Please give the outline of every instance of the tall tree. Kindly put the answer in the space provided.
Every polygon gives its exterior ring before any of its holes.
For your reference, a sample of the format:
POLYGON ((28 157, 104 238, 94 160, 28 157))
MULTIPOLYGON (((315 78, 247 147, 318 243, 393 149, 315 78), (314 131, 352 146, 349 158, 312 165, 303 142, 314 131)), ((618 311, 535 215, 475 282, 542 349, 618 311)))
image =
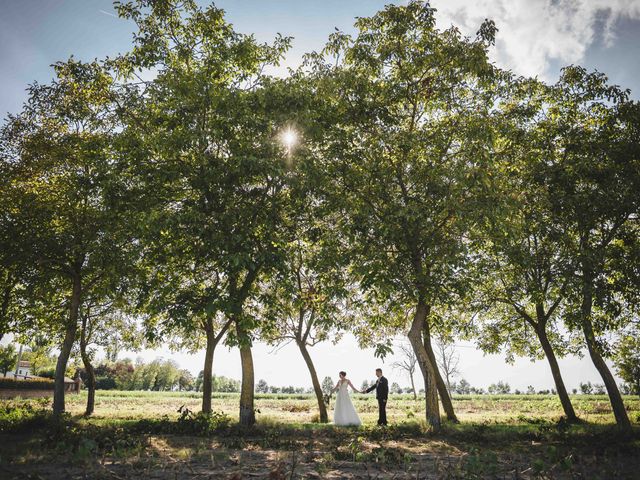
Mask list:
POLYGON ((547 189, 555 222, 563 226, 563 240, 575 262, 570 272, 572 281, 571 300, 572 315, 566 316, 569 323, 582 332, 588 352, 606 387, 617 424, 628 431, 631 427, 619 390, 606 362, 607 348, 604 333, 618 329, 625 317, 613 313, 605 307, 610 291, 608 284, 613 273, 609 269, 616 245, 625 229, 640 212, 640 125, 640 105, 628 99, 628 92, 608 84, 606 76, 598 72, 588 73, 584 68, 572 66, 564 68, 560 79, 550 92, 544 118, 539 123, 539 127, 547 135, 542 135, 539 146, 546 154, 546 161, 538 166, 536 174, 540 181, 547 189))
MULTIPOLYGON (((204 306, 211 319, 219 312, 230 322, 227 341, 239 347, 243 374, 240 402, 240 424, 249 426, 255 422, 253 366, 251 347, 255 319, 245 312, 246 303, 255 293, 255 282, 279 261, 283 231, 282 220, 286 202, 286 180, 289 170, 277 136, 288 117, 288 105, 279 92, 279 84, 261 74, 264 68, 278 63, 289 45, 289 39, 278 36, 272 45, 258 44, 254 37, 237 33, 224 18, 224 12, 212 5, 202 9, 193 1, 164 0, 160 1, 138 0, 117 5, 118 14, 137 23, 133 51, 120 63, 133 72, 152 68, 158 75, 144 86, 141 111, 131 116, 135 120, 142 152, 139 177, 148 190, 156 192, 148 222, 159 242, 167 242, 182 265, 176 265, 189 278, 189 269, 197 268, 199 282, 197 289, 212 291, 204 306)), ((207 327, 210 338, 207 362, 212 360, 216 332, 207 327)))
POLYGON ((53 65, 57 77, 52 83, 45 85, 34 84, 29 89, 29 99, 19 115, 9 117, 3 144, 2 161, 14 164, 8 187, 2 190, 0 205, 13 202, 14 208, 9 213, 14 223, 20 225, 20 236, 16 241, 21 256, 37 267, 41 284, 50 286, 52 296, 61 287, 66 296, 67 319, 53 319, 52 330, 58 330, 63 336, 57 363, 53 407, 56 415, 64 411, 64 376, 72 346, 76 336, 83 293, 114 268, 123 265, 119 253, 122 240, 119 236, 118 177, 113 171, 118 157, 111 144, 119 126, 112 107, 112 76, 97 62, 87 64, 71 60, 53 65))
MULTIPOLYGON (((441 426, 436 378, 437 367, 425 347, 423 332, 429 328, 430 309, 448 300, 462 285, 466 245, 463 238, 479 201, 485 165, 489 158, 490 113, 493 103, 492 87, 497 73, 487 59, 487 48, 493 40, 493 26, 489 22, 482 26, 477 40, 463 38, 454 27, 443 32, 436 29, 433 9, 425 2, 411 1, 405 6, 389 6, 370 18, 361 18, 355 23, 359 34, 354 38, 339 32, 333 35, 325 50, 328 97, 334 102, 334 120, 327 133, 319 167, 327 173, 330 199, 343 216, 342 228, 349 239, 354 268, 371 297, 394 302, 400 310, 412 307, 414 313, 408 334, 425 381, 426 420, 435 430, 441 426)), ((456 419, 452 407, 447 416, 456 419)))
POLYGON ((576 352, 573 344, 563 333, 559 322, 568 293, 570 280, 567 275, 571 268, 571 259, 563 241, 564 225, 554 220, 551 209, 552 204, 547 187, 540 184, 535 172, 547 161, 546 152, 540 148, 541 140, 546 134, 538 122, 543 115, 548 87, 536 80, 522 79, 510 82, 510 88, 501 101, 500 117, 495 119, 499 134, 495 136, 496 149, 499 153, 493 166, 496 178, 500 178, 492 195, 494 207, 477 230, 480 277, 477 287, 480 316, 483 326, 477 336, 481 348, 487 352, 497 352, 502 345, 506 348, 508 361, 516 355, 547 359, 566 418, 571 422, 577 419, 561 374, 557 357, 576 352))

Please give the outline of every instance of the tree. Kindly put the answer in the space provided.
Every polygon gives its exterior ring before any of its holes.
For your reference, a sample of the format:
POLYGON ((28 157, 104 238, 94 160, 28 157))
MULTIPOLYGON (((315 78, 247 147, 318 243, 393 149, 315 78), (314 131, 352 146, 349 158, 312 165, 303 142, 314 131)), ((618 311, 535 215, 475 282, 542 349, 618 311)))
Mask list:
MULTIPOLYGON (((409 310, 413 311, 408 335, 425 381, 426 420, 435 429, 440 428, 436 365, 425 346, 430 340, 430 312, 435 307, 449 303, 465 285, 464 266, 467 244, 462 241, 482 197, 484 166, 489 157, 485 141, 488 135, 493 97, 490 91, 496 72, 487 59, 487 48, 493 40, 493 26, 488 22, 483 25, 477 40, 463 39, 455 28, 441 33, 436 29, 433 9, 423 2, 411 1, 405 6, 389 6, 370 18, 361 18, 355 23, 359 34, 354 38, 339 32, 333 34, 325 50, 325 57, 335 56, 337 65, 328 62, 315 68, 326 73, 326 92, 336 109, 322 146, 323 157, 318 159, 319 170, 325 172, 329 200, 342 215, 341 228, 348 239, 349 251, 360 284, 370 299, 393 303, 394 323, 409 310)), ((448 417, 455 421, 455 414, 445 387, 440 393, 448 417)))
POLYGON ((261 393, 265 393, 265 394, 269 392, 269 387, 267 383, 264 379, 261 379, 257 384, 256 388, 256 392, 261 393))
MULTIPOLYGON (((266 275, 281 258, 282 235, 286 233, 282 223, 285 208, 287 167, 282 147, 274 141, 286 115, 286 103, 280 104, 279 83, 268 80, 262 73, 264 68, 278 63, 289 45, 289 39, 278 36, 272 45, 257 44, 253 36, 238 34, 224 18, 223 11, 212 5, 202 9, 193 0, 153 2, 139 0, 116 6, 121 17, 134 20, 138 27, 134 49, 123 63, 131 69, 154 69, 159 73, 146 87, 140 112, 135 112, 137 135, 141 142, 142 167, 138 173, 143 185, 158 193, 152 200, 151 237, 169 245, 176 276, 191 282, 195 268, 195 287, 204 304, 189 303, 195 314, 193 330, 202 323, 208 339, 205 369, 209 372, 215 346, 228 324, 227 343, 239 346, 243 373, 239 422, 246 426, 255 423, 253 363, 251 344, 256 319, 246 313, 246 305, 255 293, 255 285, 260 275, 266 275), (214 330, 208 324, 223 315, 225 323, 214 330)), ((205 391, 202 410, 211 410, 205 402, 209 396, 205 391)), ((205 387, 210 375, 204 374, 205 387)))
MULTIPOLYGON (((415 400, 417 400, 417 395, 414 380, 414 375, 417 364, 417 359, 413 350, 410 344, 402 343, 398 346, 401 352, 401 359, 392 364, 392 368, 403 370, 408 375, 411 382, 411 394, 412 392, 415 400)), ((363 382, 363 390, 369 386, 365 387, 363 382)))
POLYGON ((102 277, 111 277, 117 269, 126 265, 120 253, 132 244, 122 238, 122 177, 116 173, 119 157, 114 140, 120 127, 113 108, 113 78, 98 62, 84 63, 71 60, 54 64, 55 80, 47 85, 34 84, 29 89, 29 99, 19 115, 10 116, 3 134, 1 158, 3 163, 12 164, 9 188, 2 189, 0 205, 6 205, 10 200, 15 207, 8 214, 14 224, 21 225, 16 243, 22 264, 29 262, 38 270, 38 283, 43 290, 50 292, 52 300, 60 293, 66 296, 67 318, 62 321, 57 318, 50 318, 48 331, 63 338, 56 368, 53 409, 55 414, 64 412, 64 374, 77 331, 82 297, 102 277))
POLYGON ((484 325, 478 333, 480 347, 486 352, 498 352, 501 346, 505 346, 508 361, 513 361, 514 355, 528 356, 532 359, 547 358, 566 418, 571 422, 577 419, 561 375, 557 357, 577 351, 560 332, 558 325, 568 293, 569 281, 566 274, 570 268, 571 260, 562 240, 563 224, 554 221, 549 189, 537 178, 538 167, 547 161, 547 153, 539 146, 546 133, 539 119, 545 107, 544 99, 549 93, 548 87, 535 80, 526 79, 510 82, 501 103, 496 143, 504 148, 495 165, 495 176, 500 179, 493 192, 495 207, 478 231, 482 273, 478 288, 482 298, 479 308, 484 325))
POLYGON ((491 384, 488 388, 488 393, 492 395, 501 394, 509 394, 511 391, 509 384, 505 382, 500 381, 496 384, 491 384))
POLYGON ((593 392, 593 384, 592 386, 591 382, 583 383, 581 382, 579 386, 580 390, 582 394, 592 394, 593 392))
POLYGON ((539 126, 546 133, 540 141, 540 148, 544 149, 546 160, 536 173, 541 185, 547 188, 553 214, 553 222, 563 226, 562 240, 574 263, 568 271, 570 294, 570 313, 564 318, 571 327, 582 333, 589 355, 605 384, 617 424, 621 429, 629 431, 631 426, 619 389, 605 361, 608 351, 603 334, 619 329, 628 319, 616 295, 612 260, 617 258, 617 243, 623 241, 623 236, 640 210, 640 164, 638 160, 640 153, 640 105, 628 98, 628 92, 608 84, 606 76, 598 72, 588 73, 584 68, 572 66, 564 68, 560 79, 551 90, 545 115, 539 126))
POLYGON ((322 384, 322 390, 325 396, 330 396, 333 389, 335 385, 331 377, 327 376, 323 379, 322 384))
POLYGON ((11 370, 16 367, 17 357, 17 353, 13 344, 9 344, 5 346, 0 346, 0 371, 5 375, 11 370))
POLYGON ((33 375, 42 376, 48 370, 55 370, 56 362, 56 357, 52 353, 52 347, 54 344, 49 337, 41 333, 33 333, 30 338, 18 337, 24 344, 27 348, 23 351, 22 360, 30 362, 31 370, 33 375))
POLYGON ((459 361, 459 356, 456 351, 455 345, 446 339, 439 337, 436 341, 437 363, 441 371, 443 372, 448 391, 452 393, 451 382, 452 378, 460 374, 458 367, 459 361))
POLYGON ((463 395, 469 395, 471 392, 471 387, 470 383, 463 378, 457 383, 455 390, 456 393, 463 395))

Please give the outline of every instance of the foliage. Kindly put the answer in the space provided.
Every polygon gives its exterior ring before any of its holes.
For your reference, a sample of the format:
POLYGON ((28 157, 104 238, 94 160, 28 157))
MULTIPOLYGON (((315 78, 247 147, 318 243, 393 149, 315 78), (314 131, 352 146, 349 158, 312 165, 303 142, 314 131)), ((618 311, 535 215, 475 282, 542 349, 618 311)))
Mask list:
POLYGON ((496 384, 492 384, 487 388, 488 392, 490 395, 501 394, 507 394, 511 393, 511 388, 508 383, 501 381, 500 381, 496 384))
MULTIPOLYGON (((0 403, 0 432, 28 432, 43 426, 47 422, 50 417, 50 412, 48 411, 49 399, 36 399, 38 400, 18 401, 4 401, 0 403)), ((0 386, 1 382, 6 379, 0 379, 0 386)), ((53 381, 50 387, 53 388, 53 381)))
POLYGON ((640 395, 640 328, 636 324, 635 327, 629 331, 623 333, 619 341, 615 350, 614 361, 618 375, 629 385, 631 394, 640 395))
POLYGON ((29 379, 16 379, 9 377, 0 378, 0 388, 4 389, 21 390, 53 390, 54 384, 53 380, 41 378, 29 379))
POLYGON ((5 374, 16 366, 17 358, 17 353, 13 344, 9 344, 4 346, 0 346, 0 372, 5 374))

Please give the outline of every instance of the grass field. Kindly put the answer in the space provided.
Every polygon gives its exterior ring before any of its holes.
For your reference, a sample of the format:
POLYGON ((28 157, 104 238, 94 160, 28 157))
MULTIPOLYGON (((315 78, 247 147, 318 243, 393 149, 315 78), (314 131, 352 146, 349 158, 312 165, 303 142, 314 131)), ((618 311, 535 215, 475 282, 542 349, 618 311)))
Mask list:
POLYGON ((343 428, 317 423, 315 398, 310 395, 269 394, 256 396, 257 427, 244 431, 237 426, 238 394, 215 394, 212 406, 217 413, 208 419, 196 414, 202 401, 199 393, 98 391, 95 415, 88 419, 82 417, 86 393, 67 396, 67 416, 61 423, 48 418, 46 401, 0 401, 0 478, 163 478, 259 478, 282 479, 305 478, 447 478, 452 479, 475 478, 572 478, 640 478, 640 398, 624 397, 635 432, 625 436, 616 430, 607 396, 576 395, 571 398, 582 423, 572 426, 561 421, 562 410, 558 398, 548 395, 454 396, 453 400, 460 424, 445 422, 442 432, 432 433, 425 424, 423 402, 408 395, 391 395, 388 406, 389 428, 376 427, 377 405, 373 395, 353 395, 354 403, 365 425, 359 428, 343 428))
MULTIPOLYGON (((477 395, 477 396, 453 396, 454 407, 461 422, 485 422, 515 424, 532 419, 553 421, 562 416, 562 407, 556 395, 477 395)), ((182 405, 197 412, 201 405, 201 394, 185 392, 153 392, 99 391, 97 395, 95 420, 157 418, 166 415, 175 415, 178 408, 182 405)), ((256 394, 257 419, 289 423, 310 423, 317 419, 317 404, 314 396, 305 394, 256 394)), ((610 405, 606 395, 574 395, 572 401, 577 413, 586 422, 606 424, 613 421, 610 405)), ((388 417, 390 422, 395 424, 422 419, 424 415, 424 402, 419 398, 415 402, 412 395, 391 395, 388 404, 388 417)), ((352 398, 364 424, 374 424, 377 419, 377 403, 374 394, 365 395, 355 394, 352 398)), ((213 409, 224 413, 237 420, 239 394, 214 394, 213 409)), ((86 392, 68 397, 67 410, 73 415, 82 415, 86 401, 86 392)), ((633 421, 640 421, 640 398, 628 396, 624 399, 633 421)))

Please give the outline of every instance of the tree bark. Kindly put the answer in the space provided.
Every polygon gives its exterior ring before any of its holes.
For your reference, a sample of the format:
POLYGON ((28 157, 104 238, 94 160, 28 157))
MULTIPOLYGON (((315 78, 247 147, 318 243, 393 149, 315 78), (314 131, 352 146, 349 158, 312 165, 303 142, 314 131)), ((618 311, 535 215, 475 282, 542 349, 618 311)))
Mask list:
POLYGON ((598 350, 598 346, 596 341, 591 318, 593 295, 593 283, 591 271, 583 267, 582 292, 581 317, 581 325, 589 353, 593 363, 600 374, 607 390, 612 408, 618 427, 626 431, 631 431, 631 424, 629 419, 620 393, 614 378, 604 360, 598 350))
POLYGON ((312 360, 305 343, 302 341, 297 341, 298 346, 308 368, 311 377, 314 390, 317 399, 319 411, 320 423, 328 423, 328 415, 325 403, 324 402, 323 394, 320 383, 318 379, 316 370, 312 360))
POLYGON ((241 343, 239 348, 241 358, 242 376, 239 419, 240 425, 244 427, 249 427, 255 425, 254 392, 254 368, 251 348, 246 342, 246 337, 241 327, 236 324, 238 337, 241 343))
POLYGON ((87 402, 85 411, 85 415, 89 416, 93 414, 95 407, 95 399, 96 381, 95 370, 87 353, 86 349, 88 340, 86 335, 87 323, 87 317, 82 317, 82 325, 80 343, 80 352, 87 376, 87 402))
POLYGON ((536 333, 550 366, 557 392, 561 402, 567 420, 571 422, 577 422, 578 420, 566 389, 555 354, 546 334, 546 320, 538 318, 536 333))
POLYGON ((432 347, 429 326, 425 318, 424 324, 423 335, 424 346, 434 370, 435 379, 439 395, 448 420, 458 424, 459 422, 455 414, 451 399, 447 386, 440 373, 434 351, 432 347))
POLYGON ((411 327, 408 333, 408 337, 414 351, 424 379, 425 385, 425 410, 426 420, 433 430, 438 431, 441 427, 441 420, 439 408, 437 388, 434 369, 424 345, 422 337, 422 333, 426 319, 428 309, 426 304, 421 298, 418 302, 411 327))
POLYGON ((215 336, 213 330, 213 322, 208 318, 205 326, 207 343, 203 371, 203 382, 202 386, 203 390, 202 405, 202 413, 212 413, 212 383, 213 361, 216 345, 215 336))
POLYGON ((228 329, 231 322, 227 322, 216 335, 212 318, 208 317, 205 323, 204 327, 206 334, 207 341, 204 366, 203 371, 203 381, 202 386, 203 390, 202 411, 204 413, 212 413, 212 385, 213 363, 214 354, 216 348, 228 329))
POLYGON ((411 382, 414 399, 415 402, 417 399, 417 393, 415 388, 414 377, 412 372, 410 372, 410 380, 411 382))
POLYGON ((70 307, 70 313, 67 325, 66 324, 65 334, 56 366, 54 388, 53 414, 60 415, 65 411, 65 385, 64 380, 66 368, 77 330, 78 315, 79 311, 81 296, 81 281, 80 277, 77 273, 73 278, 73 283, 70 307))

